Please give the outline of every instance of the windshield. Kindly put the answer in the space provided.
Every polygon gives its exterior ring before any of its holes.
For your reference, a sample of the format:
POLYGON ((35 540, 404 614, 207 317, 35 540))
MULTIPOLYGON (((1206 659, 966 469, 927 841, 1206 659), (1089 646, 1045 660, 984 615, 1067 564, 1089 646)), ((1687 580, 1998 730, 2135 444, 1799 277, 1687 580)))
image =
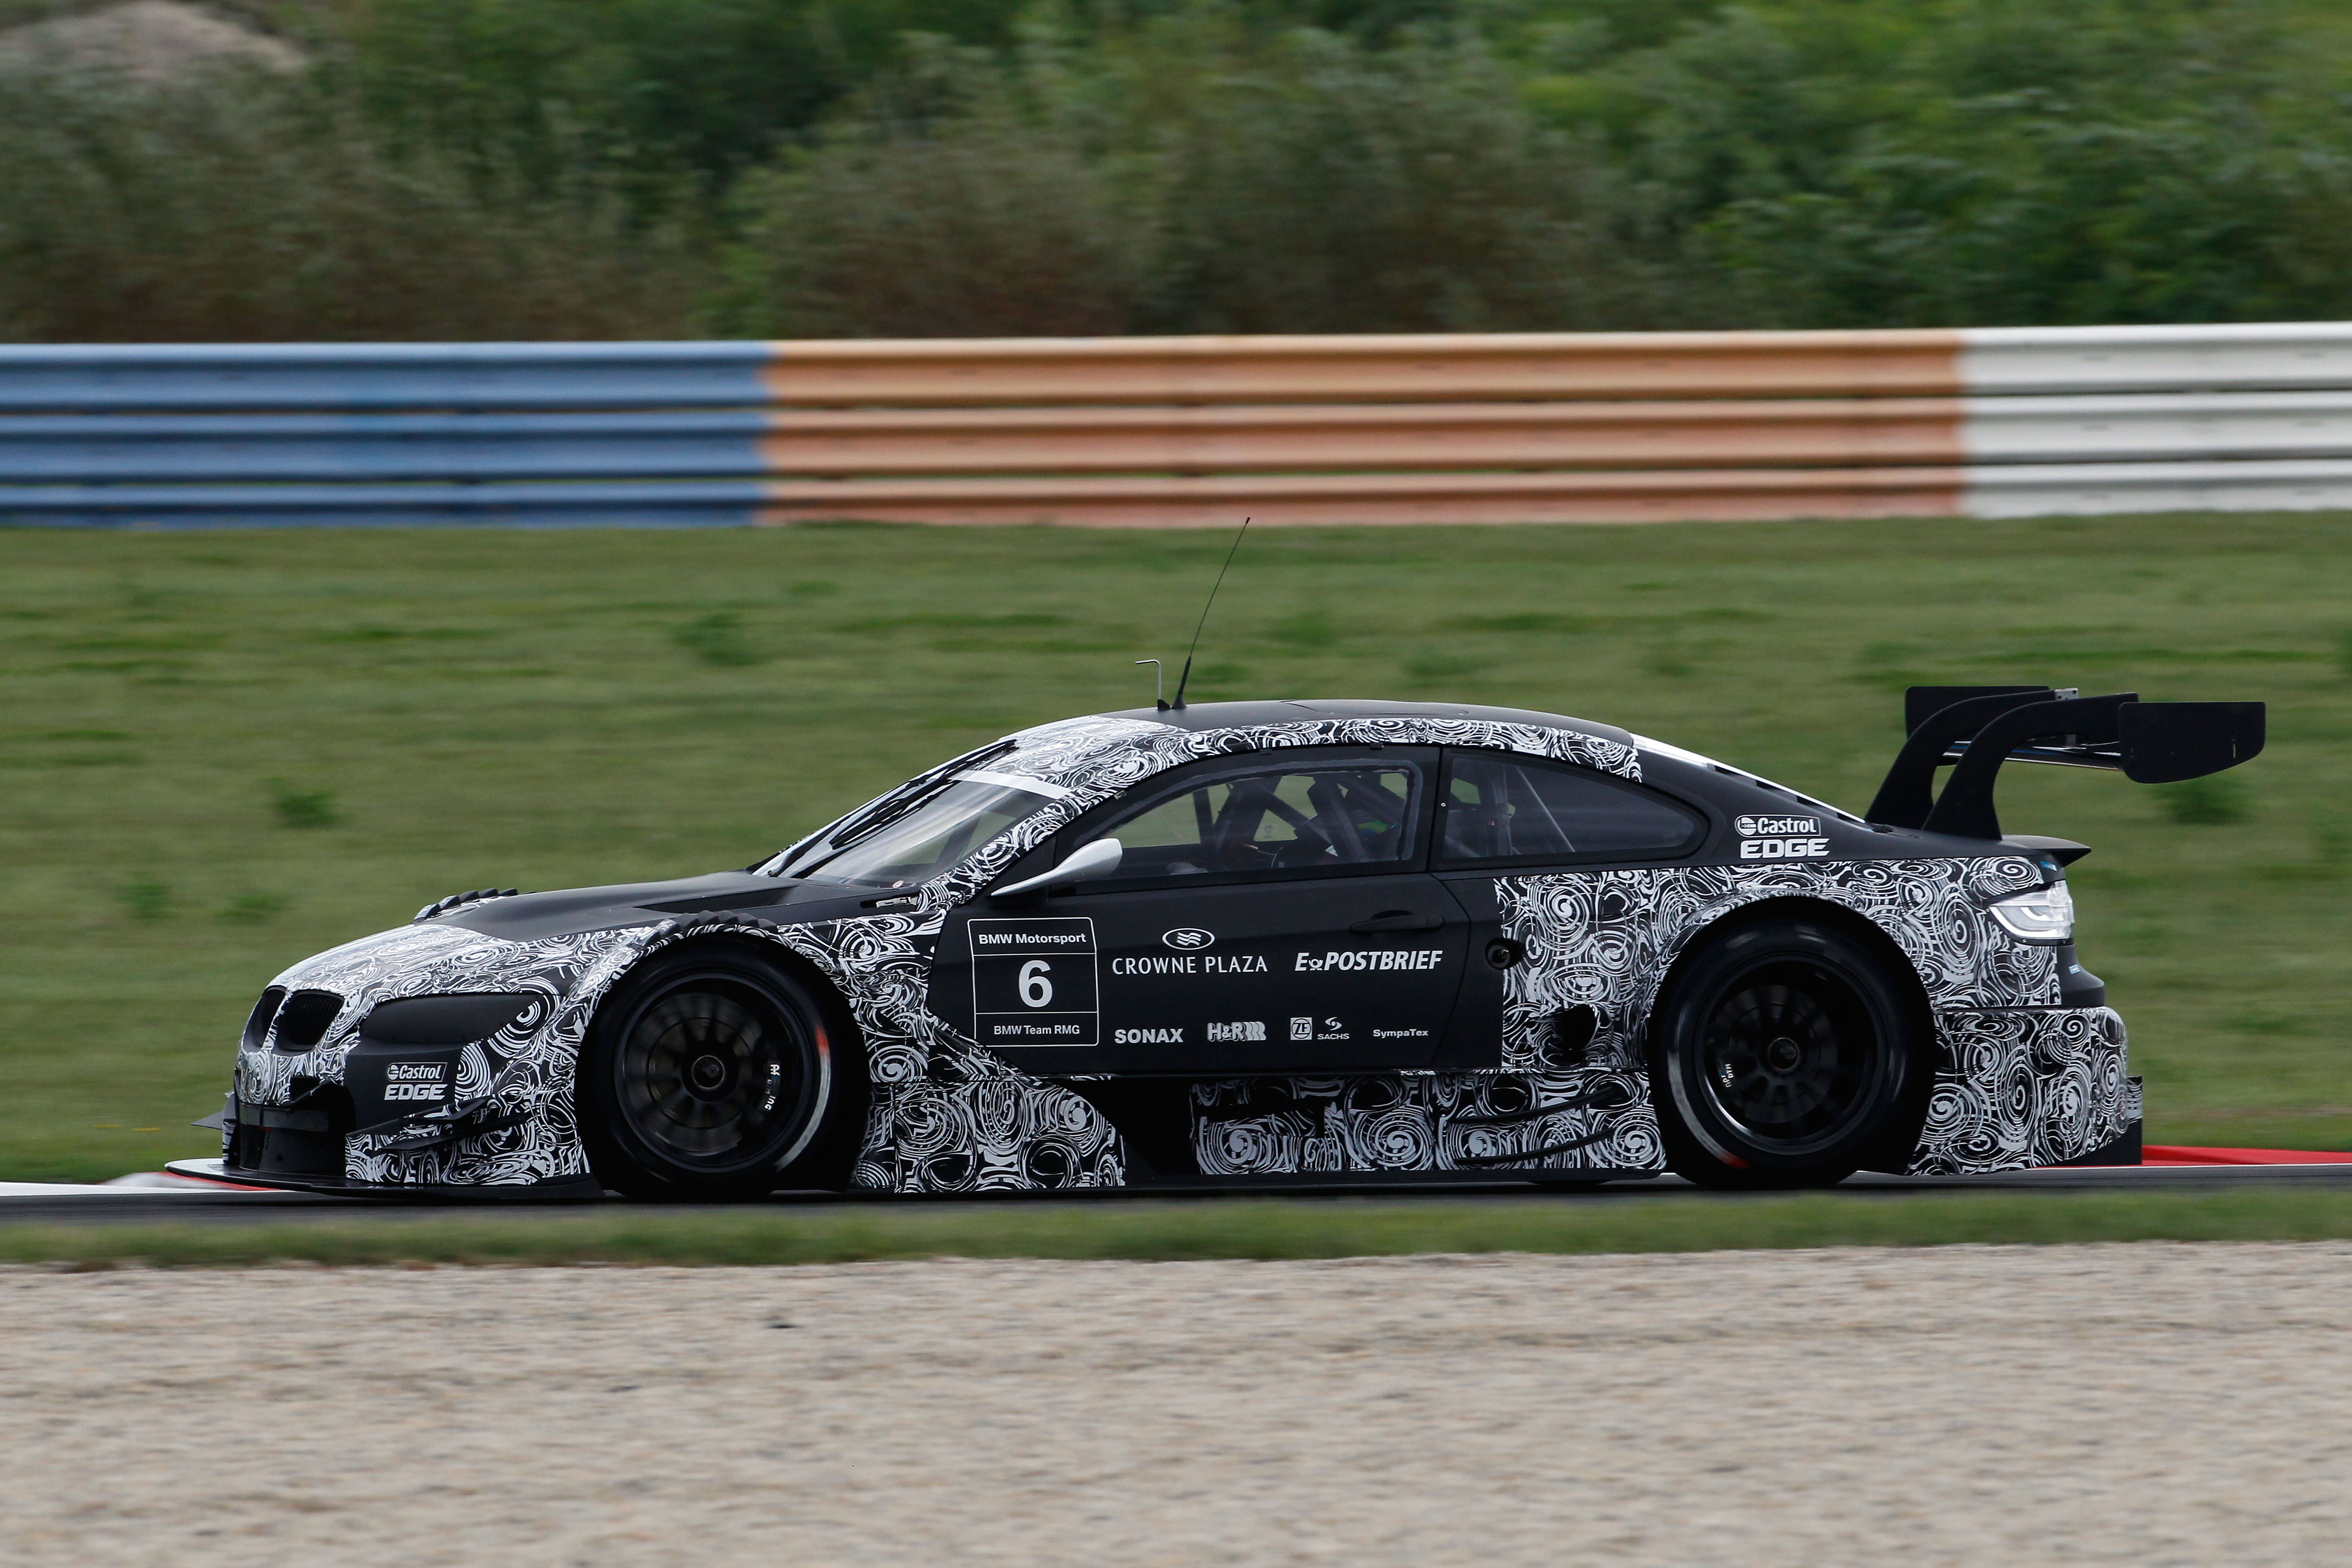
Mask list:
POLYGON ((889 802, 890 810, 863 812, 845 824, 836 837, 811 847, 813 851, 786 868, 793 875, 817 882, 891 889, 914 886, 940 875, 1065 792, 1008 775, 967 771, 940 781, 932 790, 889 802))

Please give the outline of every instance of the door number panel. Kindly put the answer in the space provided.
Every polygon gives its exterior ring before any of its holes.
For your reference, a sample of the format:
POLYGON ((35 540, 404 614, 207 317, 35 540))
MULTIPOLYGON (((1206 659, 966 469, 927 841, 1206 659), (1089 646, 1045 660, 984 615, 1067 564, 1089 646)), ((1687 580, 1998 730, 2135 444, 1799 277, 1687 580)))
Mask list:
POLYGON ((985 1048, 1093 1047, 1100 1044, 1097 939, 1092 918, 972 919, 967 925, 971 962, 975 1039, 985 1048))

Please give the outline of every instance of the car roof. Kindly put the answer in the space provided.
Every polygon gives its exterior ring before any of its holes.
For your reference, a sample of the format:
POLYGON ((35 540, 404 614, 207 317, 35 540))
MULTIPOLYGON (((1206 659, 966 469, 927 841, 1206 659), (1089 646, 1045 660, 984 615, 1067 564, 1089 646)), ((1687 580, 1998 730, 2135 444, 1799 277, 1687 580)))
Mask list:
POLYGON ((1146 707, 1097 715, 1102 718, 1157 722, 1190 731, 1305 723, 1323 719, 1468 720, 1561 730, 1633 745, 1633 734, 1616 726, 1534 710, 1456 703, 1341 699, 1318 699, 1192 703, 1181 710, 1161 710, 1146 707))

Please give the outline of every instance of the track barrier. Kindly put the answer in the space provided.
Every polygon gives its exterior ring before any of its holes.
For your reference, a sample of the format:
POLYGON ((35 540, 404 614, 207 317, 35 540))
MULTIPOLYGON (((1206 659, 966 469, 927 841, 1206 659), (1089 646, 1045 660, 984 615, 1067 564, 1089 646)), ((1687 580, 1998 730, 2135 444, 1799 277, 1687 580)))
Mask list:
POLYGON ((703 525, 847 519, 918 522, 1226 527, 1244 510, 1267 523, 1374 523, 1961 517, 2352 507, 2352 322, 2276 325, 1878 331, 507 344, 0 346, 0 522, 80 526, 435 523, 703 525))

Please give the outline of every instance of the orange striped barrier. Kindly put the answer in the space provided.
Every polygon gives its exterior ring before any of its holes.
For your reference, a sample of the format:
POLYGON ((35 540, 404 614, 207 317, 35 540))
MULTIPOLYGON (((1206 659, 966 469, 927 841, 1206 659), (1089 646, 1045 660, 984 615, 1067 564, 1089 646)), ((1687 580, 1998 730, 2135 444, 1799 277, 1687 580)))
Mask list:
POLYGON ((1759 401, 1738 402, 1518 403, 1398 405, 1200 405, 1155 407, 793 410, 776 412, 761 449, 770 471, 780 476, 1141 472, 1207 473, 1405 469, 1825 468, 1961 464, 1962 403, 1957 399, 1759 401))
POLYGON ((770 478, 763 521, 845 517, 946 523, 1031 522, 1103 526, 1219 524, 1244 510, 1268 522, 1643 521, 1661 519, 1892 516, 1957 511, 1965 455, 1958 332, 1845 332, 1458 335, 777 342, 763 377, 773 405, 761 449, 770 478))
POLYGON ((1372 403, 1958 395, 1963 334, 1946 331, 1901 331, 1186 337, 1047 340, 811 341, 774 342, 763 378, 772 399, 787 405, 1372 403))
POLYGON ((1958 511, 1966 477, 1960 468, 1723 469, 1670 473, 1601 472, 1053 477, 1015 479, 940 479, 838 483, 772 481, 763 521, 854 518, 948 524, 1055 524, 1103 527, 1160 527, 1228 523, 1245 513, 1262 521, 1297 524, 1381 524, 1507 522, 1639 522, 1685 520, 1759 521, 1796 517, 1861 518, 1953 515, 1958 511))

